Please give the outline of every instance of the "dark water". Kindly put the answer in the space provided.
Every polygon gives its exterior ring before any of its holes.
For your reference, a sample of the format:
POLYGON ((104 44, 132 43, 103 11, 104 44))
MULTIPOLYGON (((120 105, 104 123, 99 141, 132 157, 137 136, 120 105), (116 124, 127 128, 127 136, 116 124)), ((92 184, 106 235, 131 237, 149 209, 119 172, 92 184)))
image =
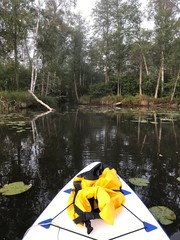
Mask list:
POLYGON ((114 167, 127 182, 129 178, 136 177, 144 177, 149 179, 150 183, 148 187, 132 187, 148 207, 158 205, 162 205, 168 207, 176 213, 177 219, 173 224, 163 227, 172 240, 178 239, 180 228, 180 197, 179 193, 180 185, 176 178, 180 176, 180 112, 168 112, 161 113, 150 111, 144 111, 120 110, 115 112, 103 110, 99 111, 91 110, 73 109, 75 110, 66 110, 53 113, 40 117, 31 114, 19 115, 0 115, 0 183, 2 186, 8 182, 23 181, 27 184, 32 183, 32 188, 25 193, 13 196, 0 196, 0 239, 5 240, 20 240, 25 232, 31 225, 60 189, 79 171, 88 164, 95 161, 101 161, 114 167))

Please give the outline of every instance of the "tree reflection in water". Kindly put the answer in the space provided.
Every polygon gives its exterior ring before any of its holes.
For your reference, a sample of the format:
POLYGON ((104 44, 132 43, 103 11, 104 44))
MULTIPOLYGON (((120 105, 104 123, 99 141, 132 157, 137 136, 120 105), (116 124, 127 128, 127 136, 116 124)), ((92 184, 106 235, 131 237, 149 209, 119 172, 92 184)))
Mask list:
POLYGON ((180 116, 178 112, 162 113, 146 111, 134 111, 130 110, 124 111, 88 111, 81 109, 62 112, 44 113, 34 117, 30 115, 21 116, 25 122, 25 131, 17 132, 16 129, 8 125, 8 121, 13 121, 12 118, 0 125, 0 164, 1 186, 7 182, 20 181, 27 183, 32 183, 33 187, 28 192, 16 196, 0 198, 0 226, 2 239, 10 240, 15 239, 21 239, 26 230, 34 221, 61 188, 81 169, 86 165, 94 161, 101 161, 113 166, 126 181, 132 177, 145 177, 149 179, 150 183, 147 188, 141 187, 132 187, 149 208, 156 205, 163 205, 168 207, 176 213, 178 218, 174 224, 164 227, 169 236, 178 231, 179 227, 179 195, 178 182, 176 178, 180 176, 179 168, 180 122, 180 116))

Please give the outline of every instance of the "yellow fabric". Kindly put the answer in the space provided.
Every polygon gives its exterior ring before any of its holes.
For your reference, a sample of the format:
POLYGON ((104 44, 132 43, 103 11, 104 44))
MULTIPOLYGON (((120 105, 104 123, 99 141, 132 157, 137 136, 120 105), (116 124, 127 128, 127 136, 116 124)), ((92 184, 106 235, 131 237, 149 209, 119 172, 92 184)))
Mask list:
MULTIPOLYGON (((75 214, 74 205, 75 203, 75 205, 84 212, 90 212, 92 211, 91 206, 88 200, 89 199, 93 197, 94 197, 94 199, 98 200, 98 207, 100 211, 99 216, 105 221, 110 224, 113 224, 116 213, 121 207, 121 204, 123 204, 125 200, 125 199, 124 195, 120 192, 118 191, 122 185, 116 173, 116 170, 114 169, 105 168, 104 170, 97 180, 88 180, 83 178, 85 177, 79 178, 81 177, 76 177, 75 176, 74 181, 81 181, 81 190, 79 190, 76 196, 74 204, 73 203, 68 209, 68 214, 70 218, 74 220, 79 216, 76 212, 75 214)), ((73 190, 70 195, 69 199, 68 200, 68 205, 72 203, 74 199, 75 191, 73 190)))

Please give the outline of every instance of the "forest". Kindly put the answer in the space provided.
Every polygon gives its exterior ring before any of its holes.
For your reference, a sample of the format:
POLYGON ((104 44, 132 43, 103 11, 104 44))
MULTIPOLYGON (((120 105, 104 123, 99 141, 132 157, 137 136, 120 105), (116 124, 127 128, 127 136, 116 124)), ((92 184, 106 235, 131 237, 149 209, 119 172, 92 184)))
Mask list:
POLYGON ((180 96, 180 0, 148 0, 146 7, 142 8, 139 0, 97 0, 91 12, 92 17, 90 22, 83 18, 80 12, 75 11, 77 0, 0 0, 0 92, 23 91, 29 91, 43 97, 48 96, 71 99, 78 101, 84 96, 90 96, 96 98, 106 96, 146 95, 155 99, 166 97, 172 101, 180 96), (152 24, 145 27, 144 22, 148 22, 152 24))

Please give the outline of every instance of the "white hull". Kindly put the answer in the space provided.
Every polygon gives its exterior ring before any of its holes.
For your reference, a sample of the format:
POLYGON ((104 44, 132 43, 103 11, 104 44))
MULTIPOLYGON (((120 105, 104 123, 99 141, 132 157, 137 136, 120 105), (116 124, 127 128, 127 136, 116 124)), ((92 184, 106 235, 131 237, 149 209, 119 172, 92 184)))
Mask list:
MULTIPOLYGON (((116 216, 114 225, 112 226, 99 219, 92 220, 91 223, 94 229, 88 236, 86 227, 77 225, 70 219, 68 215, 66 210, 64 210, 67 206, 69 195, 66 191, 72 188, 72 180, 58 193, 52 201, 38 218, 30 229, 26 233, 23 240, 80 240, 88 239, 101 240, 110 240, 114 239, 125 240, 170 240, 159 224, 139 198, 127 184, 120 177, 122 184, 122 188, 124 192, 129 193, 125 195, 126 199, 124 206, 118 216, 116 216), (43 227, 38 224, 44 221, 47 220, 47 222, 51 222, 52 225, 47 224, 48 228, 43 227), (144 225, 146 222, 148 227, 145 229, 144 225), (60 214, 58 213, 63 212, 60 214)), ((80 172, 88 171, 98 163, 96 162, 89 165, 80 172)))

